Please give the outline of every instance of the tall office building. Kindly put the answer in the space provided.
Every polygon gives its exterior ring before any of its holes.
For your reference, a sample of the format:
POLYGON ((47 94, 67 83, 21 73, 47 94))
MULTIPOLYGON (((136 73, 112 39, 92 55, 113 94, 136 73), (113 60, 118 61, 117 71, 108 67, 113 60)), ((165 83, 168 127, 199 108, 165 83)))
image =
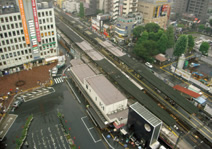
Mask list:
POLYGON ((208 8, 209 0, 175 0, 173 6, 174 7, 173 11, 176 13, 182 14, 185 13, 194 14, 195 16, 196 17, 202 21, 200 22, 205 22, 207 18, 207 12, 208 8))
POLYGON ((53 8, 37 9, 36 4, 36 0, 18 0, 18 6, 20 11, 18 12, 3 13, 3 10, 0 16, 0 40, 1 38, 0 45, 0 72, 4 73, 16 71, 33 64, 37 64, 42 62, 45 58, 57 55, 57 47, 56 28, 55 23, 54 12, 53 8))
POLYGON ((119 17, 118 16, 128 15, 128 14, 137 12, 137 8, 138 0, 98 0, 98 8, 96 8, 104 11, 104 13, 110 13, 113 19, 114 20, 115 20, 119 17))
POLYGON ((170 12, 172 0, 139 0, 138 3, 138 12, 141 12, 143 15, 145 25, 146 23, 150 23, 152 22, 156 23, 161 26, 159 27, 166 28, 170 14, 170 12))

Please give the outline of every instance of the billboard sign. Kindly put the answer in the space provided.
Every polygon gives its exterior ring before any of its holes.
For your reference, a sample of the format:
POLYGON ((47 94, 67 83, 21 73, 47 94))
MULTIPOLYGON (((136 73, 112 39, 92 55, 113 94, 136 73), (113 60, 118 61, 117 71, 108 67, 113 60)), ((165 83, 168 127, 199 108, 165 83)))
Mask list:
POLYGON ((38 48, 36 34, 35 28, 33 20, 29 20, 28 23, 29 27, 30 35, 32 46, 32 53, 34 54, 38 54, 39 53, 38 48))
POLYGON ((168 4, 166 4, 162 5, 161 17, 162 16, 166 16, 168 11, 168 4))
POLYGON ((38 43, 39 42, 41 42, 40 32, 39 27, 38 19, 37 15, 36 2, 35 0, 31 0, 32 4, 32 8, 34 19, 36 34, 38 43))
POLYGON ((18 0, 19 4, 19 6, 22 22, 23 27, 26 43, 26 44, 30 44, 29 33, 28 32, 26 20, 24 9, 23 0, 18 0))

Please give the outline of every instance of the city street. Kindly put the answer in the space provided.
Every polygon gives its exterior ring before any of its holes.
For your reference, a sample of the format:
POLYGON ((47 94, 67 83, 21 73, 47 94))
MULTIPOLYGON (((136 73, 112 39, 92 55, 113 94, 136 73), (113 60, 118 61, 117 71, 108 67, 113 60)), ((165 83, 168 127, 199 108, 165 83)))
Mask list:
MULTIPOLYGON (((29 144, 29 148, 45 148, 49 149, 58 148, 69 148, 68 144, 64 136, 57 115, 58 112, 64 114, 64 118, 65 124, 69 131, 77 147, 86 149, 90 148, 95 149, 102 149, 106 148, 101 138, 101 134, 99 134, 95 126, 87 115, 85 109, 77 101, 73 96, 65 83, 61 83, 53 86, 56 92, 24 103, 13 113, 18 115, 18 117, 8 132, 4 141, 7 145, 8 148, 15 148, 15 140, 21 136, 21 132, 28 116, 33 113, 34 118, 29 129, 28 135, 26 139, 27 143, 29 144)), ((81 96, 77 97, 81 99, 81 96)), ((26 145, 23 146, 26 148, 26 145)))

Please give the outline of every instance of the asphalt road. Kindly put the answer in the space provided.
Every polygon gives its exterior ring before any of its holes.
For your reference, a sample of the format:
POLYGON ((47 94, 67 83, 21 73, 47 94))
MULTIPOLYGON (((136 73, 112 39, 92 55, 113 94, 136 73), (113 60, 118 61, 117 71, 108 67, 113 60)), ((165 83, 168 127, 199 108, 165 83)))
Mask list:
MULTIPOLYGON (((34 114, 34 119, 31 124, 26 140, 29 144, 29 148, 43 149, 64 148, 62 149, 69 148, 68 144, 63 134, 57 115, 58 111, 64 114, 64 119, 66 127, 70 132, 71 136, 75 138, 74 141, 76 145, 82 149, 102 149, 106 148, 106 147, 102 140, 98 131, 86 114, 85 109, 76 100, 73 96, 65 83, 61 83, 53 86, 55 90, 55 92, 49 95, 27 102, 23 103, 14 113, 18 115, 17 119, 9 131, 4 142, 7 144, 7 148, 15 148, 15 140, 21 136, 22 127, 25 123, 27 118, 30 114, 34 114)), ((25 149, 27 147, 24 145, 25 149)))

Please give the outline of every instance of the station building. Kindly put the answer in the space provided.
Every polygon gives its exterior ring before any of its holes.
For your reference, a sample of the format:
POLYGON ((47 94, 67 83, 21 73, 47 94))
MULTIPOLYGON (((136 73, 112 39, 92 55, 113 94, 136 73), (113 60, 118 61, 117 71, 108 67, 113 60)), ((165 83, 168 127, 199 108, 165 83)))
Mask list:
POLYGON ((82 93, 90 105, 88 109, 89 112, 101 128, 105 128, 108 124, 112 124, 117 128, 119 128, 127 123, 128 113, 128 109, 127 105, 128 99, 102 74, 97 74, 86 64, 82 64, 78 61, 72 59, 71 64, 75 64, 74 66, 72 65, 70 73, 71 73, 72 79, 75 83, 76 85, 82 93), (75 61, 77 62, 72 62, 75 61))
MULTIPOLYGON (((0 71, 1 75, 7 74, 19 71, 22 69, 27 69, 34 65, 38 65, 44 62, 44 59, 48 57, 55 56, 58 54, 55 21, 53 8, 43 8, 37 9, 37 5, 36 0, 18 0, 17 3, 12 3, 19 9, 10 9, 13 11, 1 11, 0 16, 0 40, 1 38, 0 45, 0 71)), ((4 7, 7 8, 7 6, 4 7)))

